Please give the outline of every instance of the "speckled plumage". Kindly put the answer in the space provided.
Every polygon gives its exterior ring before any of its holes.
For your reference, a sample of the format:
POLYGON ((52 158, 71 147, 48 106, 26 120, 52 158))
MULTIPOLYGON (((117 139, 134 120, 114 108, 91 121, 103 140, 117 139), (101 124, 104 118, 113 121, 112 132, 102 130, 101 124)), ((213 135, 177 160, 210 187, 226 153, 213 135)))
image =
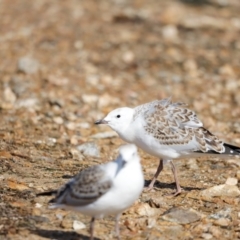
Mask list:
POLYGON ((157 100, 150 103, 144 104, 139 106, 135 108, 135 113, 133 117, 133 124, 139 117, 144 118, 145 122, 143 126, 147 134, 151 135, 162 145, 185 145, 195 140, 197 143, 195 147, 191 151, 198 151, 207 152, 211 150, 221 153, 225 151, 224 150, 223 141, 219 140, 218 138, 202 127, 203 125, 194 112, 184 107, 187 105, 180 103, 172 103, 170 99, 165 99, 161 100, 157 100))
POLYGON ((84 170, 79 173, 68 183, 61 188, 58 192, 55 198, 51 200, 51 204, 52 203, 64 204, 74 206, 83 206, 91 203, 95 201, 104 194, 111 188, 113 183, 112 179, 107 176, 104 170, 101 165, 97 165, 88 168, 84 170))
POLYGON ((91 240, 93 239, 93 231, 95 218, 100 218, 106 215, 116 215, 116 233, 119 240, 119 232, 118 221, 122 212, 133 204, 134 201, 138 198, 142 191, 144 184, 144 180, 139 157, 137 153, 137 147, 132 144, 121 146, 119 150, 119 155, 116 160, 105 164, 92 166, 82 171, 57 191, 53 191, 37 194, 42 196, 51 195, 56 195, 50 202, 51 203, 50 208, 61 208, 69 210, 78 211, 84 214, 91 216, 92 218, 90 226, 91 240))
POLYGON ((165 99, 161 100, 157 100, 132 108, 125 107, 116 109, 110 112, 104 119, 96 121, 96 124, 106 124, 116 131, 122 139, 130 143, 134 143, 148 153, 152 155, 160 158, 159 166, 149 187, 150 190, 163 168, 163 163, 167 162, 171 163, 177 188, 176 194, 180 194, 181 190, 178 180, 176 170, 172 160, 187 157, 198 157, 206 155, 216 155, 223 157, 229 155, 240 156, 240 148, 225 143, 206 129, 193 111, 187 108, 185 104, 181 103, 172 103, 170 99, 165 99))

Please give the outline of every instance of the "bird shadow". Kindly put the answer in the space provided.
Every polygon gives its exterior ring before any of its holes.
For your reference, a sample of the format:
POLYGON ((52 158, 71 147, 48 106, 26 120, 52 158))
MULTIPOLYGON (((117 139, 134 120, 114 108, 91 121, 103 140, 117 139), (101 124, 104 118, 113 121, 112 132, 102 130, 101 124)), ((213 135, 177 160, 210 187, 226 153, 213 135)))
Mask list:
MULTIPOLYGON (((161 182, 157 180, 156 181, 154 185, 154 188, 165 189, 174 189, 175 191, 176 187, 176 183, 175 182, 171 183, 167 183, 161 182)), ((189 192, 195 190, 200 190, 198 191, 203 190, 207 188, 193 187, 187 187, 181 186, 181 187, 184 191, 188 191, 189 192)), ((148 187, 151 181, 152 180, 145 180, 144 187, 148 187)))
POLYGON ((181 2, 185 4, 187 4, 197 6, 208 5, 212 5, 211 1, 207 0, 178 0, 181 2))
MULTIPOLYGON (((36 229, 31 231, 33 232, 32 233, 39 236, 50 239, 61 240, 89 240, 90 238, 91 237, 72 231, 68 231, 54 230, 36 229)), ((94 237, 95 240, 100 240, 100 238, 98 238, 94 237)))

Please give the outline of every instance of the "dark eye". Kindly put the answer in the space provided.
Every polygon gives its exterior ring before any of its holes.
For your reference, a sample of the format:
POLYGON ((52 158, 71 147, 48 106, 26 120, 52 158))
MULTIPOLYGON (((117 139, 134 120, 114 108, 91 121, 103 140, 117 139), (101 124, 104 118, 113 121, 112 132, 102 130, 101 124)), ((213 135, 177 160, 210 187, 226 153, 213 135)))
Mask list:
POLYGON ((122 116, 118 115, 117 114, 117 118, 120 118, 122 116))

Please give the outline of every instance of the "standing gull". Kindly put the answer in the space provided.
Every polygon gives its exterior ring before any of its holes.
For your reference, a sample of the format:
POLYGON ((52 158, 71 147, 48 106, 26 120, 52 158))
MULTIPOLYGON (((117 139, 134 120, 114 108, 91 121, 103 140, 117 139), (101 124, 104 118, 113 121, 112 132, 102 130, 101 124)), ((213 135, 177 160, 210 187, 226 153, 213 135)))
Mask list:
POLYGON ((106 124, 112 128, 124 141, 135 144, 151 155, 161 158, 156 172, 148 188, 148 189, 152 189, 158 176, 163 169, 163 165, 167 162, 170 161, 176 184, 176 191, 173 195, 177 195, 181 193, 181 188, 179 183, 176 169, 172 161, 173 159, 199 157, 209 155, 227 156, 228 155, 236 155, 240 156, 240 148, 225 143, 206 129, 204 128, 202 123, 197 117, 195 113, 187 108, 185 108, 185 104, 181 103, 172 103, 170 99, 165 99, 161 100, 156 100, 152 102, 141 105, 135 108, 131 108, 125 107, 116 109, 112 111, 103 119, 96 121, 95 124, 106 124))
POLYGON ((136 146, 132 144, 121 146, 119 151, 119 155, 116 160, 102 165, 98 165, 90 167, 82 171, 61 188, 57 191, 53 191, 37 194, 43 196, 55 194, 56 196, 49 202, 53 204, 49 208, 61 208, 69 210, 78 211, 84 214, 91 216, 90 231, 90 239, 93 240, 94 223, 95 219, 104 217, 106 215, 116 215, 116 223, 115 228, 118 239, 120 239, 119 232, 119 226, 118 222, 122 212, 133 204, 136 199, 140 196, 144 185, 144 179, 140 162, 140 159, 138 155, 136 146))

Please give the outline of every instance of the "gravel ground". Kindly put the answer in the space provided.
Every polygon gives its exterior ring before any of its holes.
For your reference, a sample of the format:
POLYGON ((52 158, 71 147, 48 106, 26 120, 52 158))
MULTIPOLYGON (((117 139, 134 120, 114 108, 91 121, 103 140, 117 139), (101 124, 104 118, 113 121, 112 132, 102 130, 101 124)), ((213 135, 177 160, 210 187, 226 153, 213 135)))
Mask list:
MULTIPOLYGON (((228 143, 240 146, 240 0, 234 0, 184 0, 180 1, 150 0, 109 0, 70 0, 66 1, 48 0, 0 0, 0 112, 0 239, 57 239, 61 240, 80 239, 88 239, 89 217, 61 210, 51 210, 47 208, 48 197, 36 197, 36 193, 59 187, 80 170, 92 165, 109 161, 117 157, 117 149, 123 142, 107 126, 94 126, 94 122, 116 107, 129 106, 133 107, 146 102, 171 96, 174 101, 186 102, 204 123, 205 127, 228 143)), ((150 240, 163 239, 240 239, 240 233, 240 169, 240 160, 232 157, 224 159, 212 158, 176 160, 181 184, 184 190, 183 194, 174 198, 165 196, 175 189, 171 168, 167 165, 159 178, 154 191, 142 194, 140 198, 121 218, 121 231, 122 239, 146 239, 150 240)), ((111 216, 97 222, 95 236, 99 239, 112 239, 114 222, 111 216)), ((140 150, 146 183, 151 179, 158 164, 157 159, 140 150)))

